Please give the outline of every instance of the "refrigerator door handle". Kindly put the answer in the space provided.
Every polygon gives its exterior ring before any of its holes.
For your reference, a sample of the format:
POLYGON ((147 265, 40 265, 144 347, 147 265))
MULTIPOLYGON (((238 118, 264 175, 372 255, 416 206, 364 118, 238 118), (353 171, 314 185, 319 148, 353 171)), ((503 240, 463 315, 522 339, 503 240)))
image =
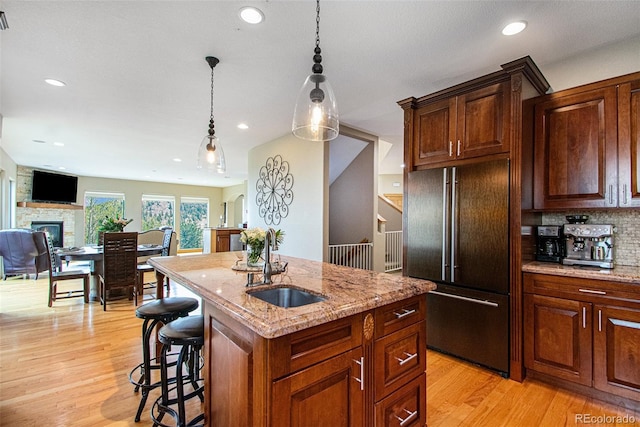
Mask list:
POLYGON ((428 293, 437 295, 465 301, 479 304, 494 307, 498 307, 498 304, 494 302, 486 300, 482 300, 474 298, 471 298, 453 294, 445 293, 433 290, 428 293))
POLYGON ((456 190, 457 184, 456 167, 453 166, 451 174, 451 225, 450 256, 450 281, 455 283, 456 279, 456 273, 455 269, 457 268, 455 255, 456 253, 456 237, 457 231, 456 226, 457 206, 457 197, 456 190))
POLYGON ((449 183, 448 178, 448 169, 443 167, 443 178, 444 186, 443 184, 442 205, 442 211, 443 215, 442 220, 442 253, 441 276, 441 280, 446 281, 446 270, 448 266, 446 254, 446 247, 447 237, 446 222, 448 213, 447 208, 447 195, 449 183))

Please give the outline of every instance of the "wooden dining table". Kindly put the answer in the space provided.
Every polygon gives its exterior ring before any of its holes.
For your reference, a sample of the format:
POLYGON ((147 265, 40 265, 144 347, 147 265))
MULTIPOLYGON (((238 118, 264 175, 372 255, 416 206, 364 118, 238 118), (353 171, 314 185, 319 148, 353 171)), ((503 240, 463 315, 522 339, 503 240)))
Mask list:
MULTIPOLYGON (((54 252, 58 257, 67 261, 90 261, 90 270, 91 274, 90 289, 90 300, 95 301, 99 300, 99 291, 98 276, 103 270, 103 250, 102 246, 85 246, 76 248, 59 248, 54 252)), ((161 254, 163 249, 162 245, 148 245, 138 245, 137 251, 138 257, 161 254)))

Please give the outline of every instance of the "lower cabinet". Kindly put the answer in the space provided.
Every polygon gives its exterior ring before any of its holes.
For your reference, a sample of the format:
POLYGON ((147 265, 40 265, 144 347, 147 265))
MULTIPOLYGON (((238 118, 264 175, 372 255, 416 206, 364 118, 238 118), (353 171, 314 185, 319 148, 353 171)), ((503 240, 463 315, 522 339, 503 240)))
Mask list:
POLYGON ((421 295, 348 317, 272 339, 265 339, 209 303, 205 303, 205 421, 208 426, 275 426, 279 427, 320 426, 368 427, 373 426, 426 426, 426 353, 425 296, 421 295))
POLYGON ((640 402, 640 293, 636 285, 562 277, 524 273, 525 290, 524 331, 525 340, 524 353, 525 367, 529 370, 567 381, 580 384, 606 393, 640 402))

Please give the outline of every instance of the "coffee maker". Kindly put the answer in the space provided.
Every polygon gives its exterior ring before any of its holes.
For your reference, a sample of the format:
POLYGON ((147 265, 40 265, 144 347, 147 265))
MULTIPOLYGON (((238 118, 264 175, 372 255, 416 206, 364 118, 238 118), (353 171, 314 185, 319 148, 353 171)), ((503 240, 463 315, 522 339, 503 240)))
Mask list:
POLYGON ((536 242, 536 260, 539 261, 560 263, 563 255, 564 241, 562 234, 562 226, 556 225, 541 225, 537 227, 536 242))
POLYGON ((565 256, 561 262, 566 265, 581 265, 598 267, 603 268, 614 268, 614 238, 615 226, 611 225, 601 225, 573 223, 563 225, 563 232, 565 240, 565 256))

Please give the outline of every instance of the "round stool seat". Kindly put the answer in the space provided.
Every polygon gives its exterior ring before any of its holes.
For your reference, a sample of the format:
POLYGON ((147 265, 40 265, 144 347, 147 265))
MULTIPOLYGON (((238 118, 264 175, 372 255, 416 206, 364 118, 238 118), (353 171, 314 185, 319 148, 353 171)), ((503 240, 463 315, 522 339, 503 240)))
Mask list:
POLYGON ((160 330, 158 335, 160 343, 167 345, 191 345, 202 346, 204 343, 204 319, 202 315, 195 315, 193 316, 181 317, 163 326, 160 330))
POLYGON ((136 311, 136 317, 144 319, 160 319, 164 318, 168 315, 175 315, 175 317, 180 317, 184 316, 198 308, 199 305, 198 300, 188 297, 172 297, 152 301, 137 308, 136 311))

